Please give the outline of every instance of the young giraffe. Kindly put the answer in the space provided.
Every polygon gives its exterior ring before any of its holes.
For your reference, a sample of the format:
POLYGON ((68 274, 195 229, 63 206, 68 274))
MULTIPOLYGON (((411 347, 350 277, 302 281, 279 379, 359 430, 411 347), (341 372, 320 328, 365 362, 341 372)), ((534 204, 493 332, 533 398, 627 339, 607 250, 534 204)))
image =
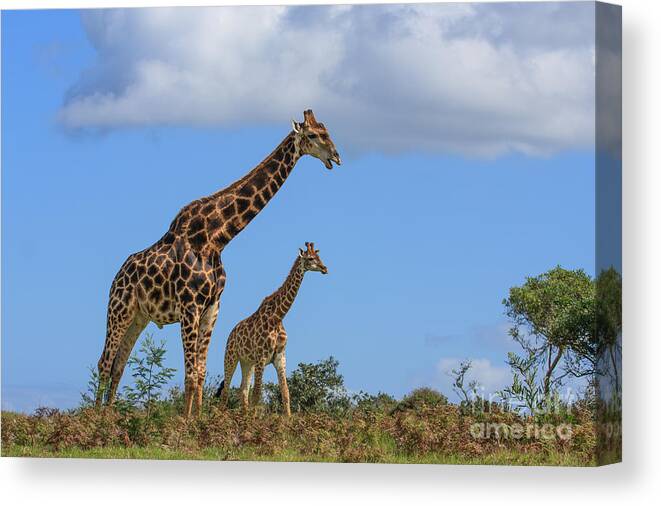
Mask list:
POLYGON ((206 359, 212 331, 218 315, 220 297, 223 291, 226 277, 220 255, 225 246, 262 210, 283 184, 302 155, 311 155, 321 160, 328 169, 342 162, 324 125, 317 122, 311 110, 305 110, 303 123, 292 122, 293 129, 273 152, 245 176, 224 189, 190 203, 179 212, 162 238, 149 248, 129 256, 118 272, 111 286, 108 307, 106 341, 98 365, 100 383, 96 399, 97 407, 105 397, 108 404, 112 403, 130 353, 140 333, 151 320, 159 327, 180 321, 185 363, 185 416, 190 416, 194 403, 195 413, 200 411, 202 400, 202 389, 206 373, 206 359))
POLYGON ((228 337, 224 362, 224 379, 216 395, 221 397, 221 405, 227 405, 230 384, 237 365, 240 361, 242 374, 241 389, 243 408, 248 409, 248 393, 251 377, 254 372, 254 387, 252 393, 252 404, 256 405, 261 398, 262 379, 265 367, 271 362, 276 368, 283 406, 287 416, 291 415, 289 395, 286 377, 285 349, 287 337, 282 321, 294 302, 305 273, 309 271, 317 271, 327 275, 328 270, 321 260, 313 243, 306 243, 306 251, 299 249, 299 253, 283 285, 272 294, 265 298, 256 312, 236 325, 228 337))

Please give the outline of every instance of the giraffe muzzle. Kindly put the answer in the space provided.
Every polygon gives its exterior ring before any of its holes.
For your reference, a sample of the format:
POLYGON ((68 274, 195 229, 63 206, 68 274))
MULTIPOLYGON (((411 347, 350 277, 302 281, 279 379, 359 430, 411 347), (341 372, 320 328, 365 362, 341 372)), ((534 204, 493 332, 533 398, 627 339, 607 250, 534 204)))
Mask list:
POLYGON ((341 160, 338 154, 336 153, 324 160, 324 165, 325 165, 327 169, 332 170, 333 166, 333 162, 334 163, 339 166, 340 164, 341 166, 341 160))

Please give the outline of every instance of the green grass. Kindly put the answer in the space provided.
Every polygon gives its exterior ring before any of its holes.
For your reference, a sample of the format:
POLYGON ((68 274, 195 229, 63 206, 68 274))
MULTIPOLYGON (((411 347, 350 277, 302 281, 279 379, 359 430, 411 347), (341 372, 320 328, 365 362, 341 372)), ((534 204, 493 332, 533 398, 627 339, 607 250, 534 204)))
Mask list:
MULTIPOLYGON (((157 447, 118 447, 96 448, 87 450, 73 448, 56 451, 45 447, 23 446, 13 446, 3 450, 2 457, 79 458, 112 459, 174 460, 243 461, 282 462, 337 462, 330 459, 312 455, 304 455, 291 450, 284 450, 272 455, 261 455, 258 448, 245 447, 240 449, 208 448, 192 451, 186 451, 157 447)), ((491 454, 476 456, 435 454, 435 453, 417 456, 389 453, 377 462, 381 463, 414 464, 481 465, 560 466, 590 466, 596 464, 587 462, 575 455, 557 452, 527 454, 509 450, 500 450, 491 454)))

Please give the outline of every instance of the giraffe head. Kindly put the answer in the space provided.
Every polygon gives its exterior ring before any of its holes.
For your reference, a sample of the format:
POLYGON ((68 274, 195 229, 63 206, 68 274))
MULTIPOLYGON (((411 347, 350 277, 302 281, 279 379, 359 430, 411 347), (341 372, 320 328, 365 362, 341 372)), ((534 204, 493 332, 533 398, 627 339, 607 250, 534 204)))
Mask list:
POLYGON ((303 154, 308 154, 317 158, 322 161, 328 170, 333 168, 333 162, 339 166, 341 163, 341 159, 330 136, 323 123, 317 122, 312 111, 308 109, 304 113, 304 121, 300 123, 292 121, 293 131, 299 136, 299 144, 303 154))
POLYGON ((327 275, 328 269, 323 263, 319 256, 319 250, 314 250, 314 243, 306 242, 305 245, 307 250, 299 249, 299 257, 301 260, 301 266, 304 271, 317 271, 327 275))

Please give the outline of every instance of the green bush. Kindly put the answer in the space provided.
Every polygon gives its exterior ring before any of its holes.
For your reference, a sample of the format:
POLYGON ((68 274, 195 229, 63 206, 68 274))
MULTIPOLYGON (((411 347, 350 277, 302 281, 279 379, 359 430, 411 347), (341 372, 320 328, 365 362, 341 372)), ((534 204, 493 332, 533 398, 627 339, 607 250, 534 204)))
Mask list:
POLYGON ((396 407, 398 403, 394 397, 386 393, 380 392, 375 395, 369 394, 365 392, 361 392, 353 397, 353 401, 356 410, 368 412, 388 413, 396 407))
POLYGON ((155 406, 161 398, 162 388, 174 377, 175 369, 164 367, 165 352, 165 340, 156 345, 151 335, 146 335, 140 347, 139 354, 131 356, 128 362, 133 380, 133 385, 124 387, 124 398, 133 406, 145 409, 147 421, 155 406))
POLYGON ((412 410, 417 411, 425 407, 431 408, 448 404, 448 400, 446 396, 434 389, 426 387, 422 387, 414 390, 407 395, 399 402, 395 408, 395 411, 401 411, 412 410))
MULTIPOLYGON (((352 405, 351 399, 344 385, 343 377, 337 370, 339 363, 333 356, 313 364, 301 363, 287 378, 292 412, 323 412, 337 414, 345 413, 351 409, 352 405)), ((266 406, 270 412, 281 412, 283 408, 278 384, 272 383, 265 383, 264 388, 266 396, 266 406)))

